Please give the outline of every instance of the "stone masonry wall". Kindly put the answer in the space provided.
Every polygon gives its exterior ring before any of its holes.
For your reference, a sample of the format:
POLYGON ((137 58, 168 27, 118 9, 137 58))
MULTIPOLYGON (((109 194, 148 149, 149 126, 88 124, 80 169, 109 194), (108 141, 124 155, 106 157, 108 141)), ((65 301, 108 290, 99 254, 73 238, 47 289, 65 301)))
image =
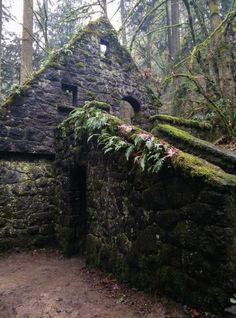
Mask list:
POLYGON ((0 110, 0 152, 42 153, 54 154, 54 128, 63 120, 74 107, 83 105, 86 100, 96 99, 111 104, 111 112, 117 115, 119 114, 119 104, 122 98, 132 98, 140 104, 140 112, 136 119, 145 124, 149 115, 155 113, 158 102, 146 87, 145 82, 130 56, 120 45, 114 30, 108 21, 101 19, 94 23, 91 23, 83 30, 73 37, 68 45, 52 57, 44 68, 35 74, 31 80, 9 97, 5 104, 0 110), (106 43, 107 47, 106 55, 100 51, 100 43, 106 43))
POLYGON ((16 247, 23 248, 49 246, 55 244, 55 216, 57 212, 55 185, 56 184, 54 170, 53 162, 42 160, 27 160, 11 159, 13 160, 0 159, 0 253, 16 247))
MULTIPOLYGON (((74 108, 83 104, 87 100, 97 99, 111 102, 111 113, 119 114, 119 102, 124 98, 133 98, 141 105, 136 120, 147 123, 147 116, 154 110, 156 100, 146 87, 141 75, 135 65, 130 56, 120 45, 114 30, 107 20, 101 19, 94 23, 91 23, 83 30, 74 35, 69 44, 54 54, 42 69, 33 74, 32 78, 10 95, 0 110, 0 158, 5 158, 0 160, 0 251, 19 246, 23 247, 48 244, 54 242, 54 225, 56 209, 55 194, 58 189, 53 170, 54 148, 54 129, 74 108), (107 45, 106 55, 99 49, 102 42, 107 45)), ((63 204, 70 203, 71 198, 65 195, 63 204)))
POLYGON ((166 167, 157 176, 147 176, 127 164, 125 160, 118 155, 104 155, 94 144, 87 153, 85 144, 79 141, 75 145, 70 141, 67 147, 64 142, 59 143, 60 153, 58 157, 58 166, 60 171, 62 188, 66 188, 69 172, 74 170, 74 177, 80 178, 79 168, 76 176, 75 166, 86 169, 86 217, 79 218, 79 208, 74 219, 72 209, 62 205, 58 236, 63 241, 64 253, 69 246, 69 253, 73 253, 73 246, 79 246, 84 239, 87 262, 92 265, 98 266, 139 288, 151 291, 161 291, 183 302, 196 306, 215 310, 224 308, 229 305, 229 299, 235 291, 236 286, 235 223, 236 204, 235 195, 236 183, 232 184, 225 179, 212 183, 201 176, 192 177, 182 169, 166 167), (81 237, 74 235, 82 225, 84 230, 81 237))

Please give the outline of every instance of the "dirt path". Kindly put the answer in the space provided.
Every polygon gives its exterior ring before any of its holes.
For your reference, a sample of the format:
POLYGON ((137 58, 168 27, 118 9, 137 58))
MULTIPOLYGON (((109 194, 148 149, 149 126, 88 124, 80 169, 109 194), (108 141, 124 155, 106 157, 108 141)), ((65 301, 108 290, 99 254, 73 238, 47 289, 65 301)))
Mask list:
POLYGON ((188 316, 177 306, 167 301, 159 300, 158 302, 140 292, 129 290, 126 286, 118 284, 116 280, 107 278, 105 274, 99 271, 86 268, 82 258, 76 258, 66 259, 62 258, 54 252, 38 252, 14 254, 0 257, 0 318, 100 318, 138 318, 142 317, 149 318, 187 318, 188 316))

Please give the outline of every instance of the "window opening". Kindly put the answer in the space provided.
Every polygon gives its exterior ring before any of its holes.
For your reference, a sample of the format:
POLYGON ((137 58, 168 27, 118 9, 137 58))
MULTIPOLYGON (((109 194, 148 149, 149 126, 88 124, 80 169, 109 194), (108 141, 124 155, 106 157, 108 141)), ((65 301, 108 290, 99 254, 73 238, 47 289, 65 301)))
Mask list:
POLYGON ((100 52, 102 56, 106 57, 108 52, 109 46, 109 42, 103 39, 101 39, 100 42, 100 52))
POLYGON ((65 93, 69 95, 71 105, 73 106, 77 106, 78 98, 78 90, 77 86, 68 84, 62 83, 62 89, 65 93))
POLYGON ((140 112, 140 104, 137 100, 130 96, 127 96, 123 98, 120 103, 120 118, 121 118, 128 124, 134 123, 138 123, 139 116, 140 112))

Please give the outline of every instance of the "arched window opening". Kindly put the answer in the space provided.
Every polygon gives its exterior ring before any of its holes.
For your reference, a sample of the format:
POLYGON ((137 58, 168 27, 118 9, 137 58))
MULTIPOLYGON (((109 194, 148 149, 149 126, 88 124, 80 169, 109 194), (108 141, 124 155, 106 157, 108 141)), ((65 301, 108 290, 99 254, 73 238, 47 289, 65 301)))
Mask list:
POLYGON ((133 108, 135 112, 139 112, 141 107, 139 102, 134 98, 131 96, 127 96, 125 97, 121 100, 127 101, 133 108))
POLYGON ((120 118, 124 120, 127 124, 138 123, 139 119, 140 109, 140 103, 134 98, 130 96, 127 96, 123 98, 120 103, 120 118))
POLYGON ((100 42, 100 52, 103 57, 106 57, 108 53, 109 46, 109 42, 107 40, 101 39, 100 42))

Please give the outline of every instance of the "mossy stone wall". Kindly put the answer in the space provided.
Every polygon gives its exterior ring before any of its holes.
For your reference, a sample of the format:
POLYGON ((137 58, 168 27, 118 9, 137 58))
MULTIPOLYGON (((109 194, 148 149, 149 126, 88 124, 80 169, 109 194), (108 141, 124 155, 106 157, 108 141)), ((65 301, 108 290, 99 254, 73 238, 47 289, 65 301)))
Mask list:
MULTIPOLYGON (((159 174, 152 176, 145 175, 127 163, 123 157, 118 154, 105 155, 97 148, 96 144, 91 145, 88 152, 87 146, 81 141, 74 144, 69 136, 69 144, 59 141, 59 149, 58 166, 61 170, 62 186, 65 190, 68 178, 68 172, 76 166, 83 166, 87 169, 86 190, 87 201, 86 212, 86 236, 84 232, 86 258, 88 264, 98 266, 128 282, 133 286, 153 292, 162 292, 180 301, 194 306, 216 310, 222 310, 229 305, 229 300, 235 291, 236 283, 235 230, 235 215, 236 211, 235 196, 236 192, 234 178, 222 178, 213 178, 214 182, 195 172, 192 176, 178 165, 178 167, 164 167, 159 174)), ((59 226, 73 233, 78 232, 78 223, 66 223, 69 217, 72 221, 71 210, 62 206, 61 217, 59 226)), ((65 254, 69 246, 69 253, 73 253, 73 245, 79 246, 81 237, 76 243, 75 236, 65 235, 66 231, 58 231, 58 238, 62 240, 65 254)))
POLYGON ((150 95, 145 82, 129 54, 119 43, 115 31, 107 20, 101 19, 94 23, 90 23, 84 30, 73 36, 70 42, 61 51, 54 55, 42 69, 34 74, 31 79, 9 96, 5 103, 0 109, 0 151, 4 152, 9 151, 14 152, 50 154, 54 154, 54 129, 69 113, 75 107, 83 105, 88 100, 96 100, 107 102, 111 105, 111 112, 118 115, 122 98, 130 96, 140 102, 140 113, 139 122, 147 125, 149 116, 157 111, 157 100, 154 95, 150 95), (101 40, 107 41, 108 48, 105 56, 100 50, 100 44, 101 40))
POLYGON ((55 244, 55 217, 57 213, 56 182, 54 171, 54 166, 53 162, 42 160, 7 160, 1 159, 0 162, 0 253, 16 247, 23 248, 27 248, 47 246, 51 246, 55 244))

